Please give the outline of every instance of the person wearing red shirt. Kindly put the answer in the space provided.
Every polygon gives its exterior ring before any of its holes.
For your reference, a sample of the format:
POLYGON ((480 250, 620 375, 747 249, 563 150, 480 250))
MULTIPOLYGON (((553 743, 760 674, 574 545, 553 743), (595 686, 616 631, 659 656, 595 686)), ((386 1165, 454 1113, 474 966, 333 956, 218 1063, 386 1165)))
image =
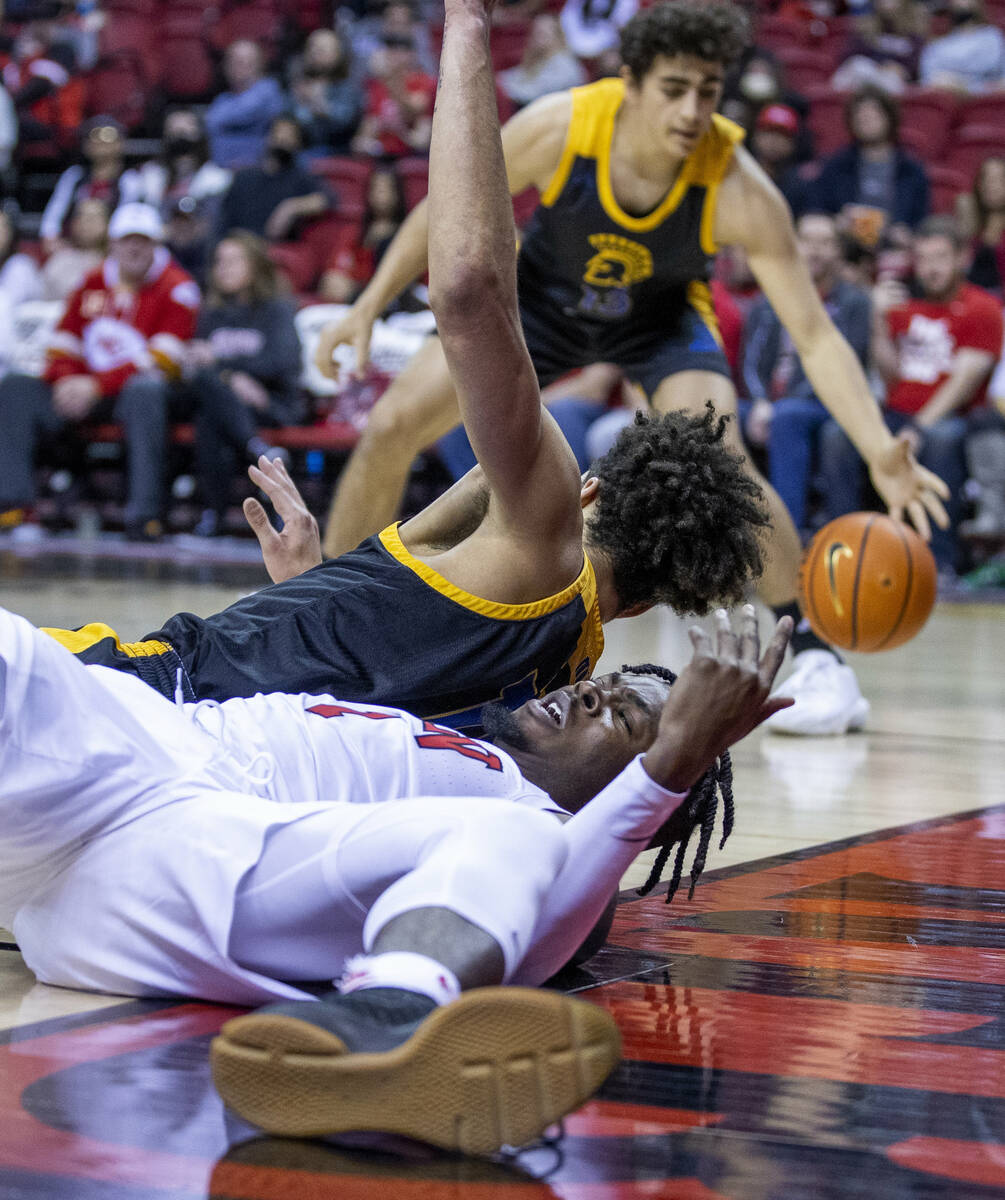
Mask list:
POLYGON ((428 154, 436 81, 418 68, 413 40, 409 35, 389 34, 383 38, 383 46, 374 57, 376 61, 373 75, 367 82, 367 107, 362 123, 352 145, 355 153, 391 158, 428 154))
POLYGON ((128 535, 145 540, 158 535, 162 501, 163 469, 172 383, 179 376, 185 343, 193 336, 200 297, 197 285, 161 245, 163 230, 158 210, 141 203, 127 203, 115 211, 109 225, 110 255, 68 299, 65 312, 50 341, 43 378, 13 373, 0 382, 0 526, 15 526, 29 515, 34 494, 33 465, 35 446, 41 436, 56 434, 69 424, 113 418, 124 426, 129 486, 124 517, 128 535))
MULTIPOLYGON (((919 462, 938 473, 951 489, 947 508, 952 522, 946 530, 933 531, 932 548, 941 572, 955 571, 958 547, 957 532, 966 473, 964 447, 971 419, 985 405, 989 374, 1001 354, 1003 335, 1002 309, 995 297, 965 281, 968 256, 963 236, 952 217, 929 217, 919 228, 914 247, 914 277, 920 294, 913 299, 895 280, 880 281, 874 290, 873 353, 875 364, 888 385, 884 416, 892 432, 908 431, 919 462)), ((858 508, 862 476, 854 449, 832 421, 823 431, 822 454, 830 497, 843 499, 842 512, 858 508)))

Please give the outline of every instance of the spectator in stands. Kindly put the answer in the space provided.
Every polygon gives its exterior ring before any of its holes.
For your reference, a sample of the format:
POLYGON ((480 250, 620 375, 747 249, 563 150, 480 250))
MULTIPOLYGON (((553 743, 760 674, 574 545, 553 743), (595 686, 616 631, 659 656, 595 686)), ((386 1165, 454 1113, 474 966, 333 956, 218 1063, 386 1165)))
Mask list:
POLYGON ((899 106, 895 98, 877 87, 865 87, 849 97, 845 107, 845 119, 851 143, 825 160, 818 176, 809 189, 808 203, 815 209, 839 215, 841 227, 867 246, 875 246, 887 228, 902 226, 913 230, 929 211, 930 189, 924 166, 898 145, 899 106))
POLYGON ((520 64, 498 73, 497 80, 499 87, 517 107, 522 107, 543 95, 583 84, 587 81, 587 74, 582 64, 566 46, 560 25, 552 14, 540 14, 534 18, 520 64))
POLYGON ((385 250, 407 215, 404 191, 400 178, 392 168, 376 168, 369 178, 362 232, 358 240, 348 241, 335 247, 318 286, 319 293, 325 300, 336 303, 351 303, 371 278, 385 250))
POLYGON ((93 117, 82 126, 80 145, 84 163, 72 165, 61 174, 42 216, 39 230, 47 255, 55 249, 64 232, 64 225, 76 204, 84 198, 101 198, 112 212, 118 205, 145 200, 143 178, 137 170, 124 167, 124 131, 119 123, 107 115, 93 117))
POLYGON ((901 93, 905 86, 917 81, 920 55, 924 42, 922 34, 924 9, 913 0, 876 0, 871 9, 855 19, 855 31, 849 39, 841 63, 832 80, 832 87, 842 91, 854 91, 866 85, 878 87, 893 94, 901 93))
POLYGON ((143 165, 141 172, 146 200, 159 208, 166 225, 166 243, 178 262, 197 279, 201 280, 207 263, 210 246, 218 226, 221 201, 232 180, 232 172, 210 160, 208 138, 202 117, 192 108, 181 107, 169 111, 164 119, 161 136, 162 152, 159 158, 143 165))
POLYGON ((19 246, 20 237, 15 219, 7 209, 0 209, 0 291, 12 307, 30 300, 41 299, 43 292, 41 273, 34 259, 29 255, 20 251, 19 246))
POLYGON ((110 254, 98 270, 91 273, 70 299, 51 342, 43 379, 15 373, 0 381, 0 511, 0 526, 31 520, 34 451, 40 436, 56 434, 68 424, 113 418, 123 424, 127 457, 128 491, 125 515, 127 535, 145 540, 159 536, 163 485, 162 475, 174 378, 178 376, 185 348, 194 331, 199 299, 198 288, 162 245, 163 226, 156 208, 140 203, 127 203, 115 211, 109 224, 110 254))
MULTIPOLYGON (((766 299, 762 297, 753 306, 746 321, 742 362, 744 389, 750 400, 744 407, 743 430, 750 445, 766 447, 770 481, 789 509, 798 531, 808 529, 808 504, 813 466, 818 456, 818 438, 829 414, 814 392, 789 337, 766 299)), ((841 279, 842 247, 833 216, 807 212, 797 222, 798 247, 826 309, 838 330, 843 334, 865 368, 868 363, 871 319, 869 295, 841 279)))
POLYGON ((413 43, 407 35, 387 34, 381 52, 371 58, 371 75, 366 84, 366 111, 353 143, 353 152, 384 158, 395 158, 413 155, 425 155, 428 151, 432 125, 432 113, 436 87, 435 79, 419 69, 413 43))
POLYGON ((260 165, 238 171, 222 201, 219 220, 221 233, 238 228, 273 241, 282 241, 294 236, 301 222, 322 215, 331 207, 332 197, 326 185, 316 176, 308 172, 298 161, 302 148, 302 137, 299 125, 293 117, 281 116, 274 119, 270 126, 260 165))
MULTIPOLYGON (((379 11, 378 15, 370 14, 360 20, 347 24, 353 56, 367 74, 381 74, 380 62, 387 37, 410 39, 414 47, 417 69, 435 78, 438 66, 426 24, 418 18, 412 4, 404 0, 390 0, 374 5, 379 11), (376 56, 377 62, 370 61, 376 56)), ((338 14, 341 22, 345 15, 340 5, 338 14)), ((442 10, 438 19, 442 21, 442 10)))
POLYGON ((1005 33, 986 19, 983 0, 948 0, 948 12, 952 30, 944 36, 930 41, 922 51, 920 63, 920 81, 921 85, 977 95, 1005 86, 1005 33))
MULTIPOLYGON (((951 491, 946 507, 952 521, 949 530, 934 529, 931 546, 941 572, 951 575, 957 567, 957 530, 965 478, 964 445, 968 425, 966 416, 984 405, 990 371, 1001 352, 1003 327, 1001 306, 993 296, 966 282, 967 243, 954 219, 939 215, 927 219, 918 230, 914 247, 914 272, 920 297, 914 300, 902 283, 885 279, 873 288, 873 358, 888 387, 884 415, 890 430, 906 432, 921 463, 940 475, 951 491)), ((862 474, 856 450, 835 423, 829 421, 822 438, 822 454, 828 491, 836 512, 859 509, 862 474)))
POLYGON ((311 33, 306 43, 303 56, 293 64, 290 74, 290 90, 293 102, 293 112, 304 134, 305 152, 308 156, 347 155, 363 114, 361 74, 347 41, 337 31, 320 28, 311 33))
POLYGON ((963 230, 972 240, 972 258, 967 278, 970 282, 1002 297, 1005 292, 1005 157, 994 156, 985 160, 977 171, 971 191, 957 198, 957 216, 963 230))
POLYGON ((807 123, 809 103, 805 96, 787 86, 783 64, 770 52, 758 46, 751 46, 728 74, 720 107, 723 114, 739 123, 747 130, 753 129, 756 117, 767 105, 781 103, 794 110, 799 118, 795 157, 799 164, 813 159, 813 142, 807 123))
POLYGON ((109 211, 105 201, 95 198, 84 198, 76 204, 68 224, 67 237, 44 263, 42 270, 43 298, 50 301, 66 301, 72 292, 76 290, 87 276, 99 266, 106 254, 109 211))
POLYGON ((265 73, 265 59, 261 47, 251 40, 241 39, 230 44, 225 50, 222 67, 228 89, 215 97, 205 114, 205 124, 208 132, 212 159, 218 166, 233 169, 251 166, 260 158, 271 123, 284 109, 285 103, 279 84, 265 73))
POLYGON ((565 0, 559 18, 566 44, 573 54, 581 58, 594 59, 618 48, 620 40, 620 30, 634 15, 639 7, 638 0, 565 0))
POLYGON ((800 174, 796 164, 796 148, 799 126, 799 115, 793 108, 780 103, 773 103, 765 106, 757 116, 750 140, 750 149, 757 161, 783 194, 794 215, 798 216, 806 205, 807 182, 800 174))
POLYGON ((298 384, 301 366, 301 351, 290 302, 279 296, 275 269, 263 240, 245 232, 231 232, 219 242, 214 254, 206 300, 199 317, 195 339, 187 349, 188 382, 195 404, 197 477, 204 510, 194 530, 199 537, 219 533, 233 481, 239 470, 262 455, 274 453, 258 433, 262 428, 294 424, 303 418, 304 403, 298 384))
POLYGON ((17 33, 9 55, 0 59, 4 84, 12 99, 19 121, 19 135, 21 143, 42 142, 71 143, 82 121, 85 93, 83 81, 75 75, 76 66, 72 50, 66 45, 53 44, 43 21, 30 21, 17 33))

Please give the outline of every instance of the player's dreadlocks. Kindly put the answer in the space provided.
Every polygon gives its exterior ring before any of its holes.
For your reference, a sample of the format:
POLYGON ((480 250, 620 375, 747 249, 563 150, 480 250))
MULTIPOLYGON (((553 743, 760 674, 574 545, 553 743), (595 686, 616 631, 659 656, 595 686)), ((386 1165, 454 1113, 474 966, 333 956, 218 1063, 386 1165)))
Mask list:
POLYGON ((749 21, 744 11, 734 4, 723 2, 697 3, 692 0, 675 0, 671 3, 659 3, 641 10, 624 27, 621 37, 621 57, 637 83, 641 83, 652 67, 657 57, 673 58, 682 55, 720 64, 727 67, 737 60, 751 40, 749 21))
POLYGON ((677 411, 659 417, 637 413, 634 424, 623 429, 611 450, 591 466, 588 474, 598 477, 600 487, 585 529, 589 546, 605 555, 611 566, 615 588, 621 605, 666 603, 677 612, 702 615, 716 607, 730 607, 739 602, 763 569, 761 533, 770 523, 761 488, 744 469, 740 455, 727 448, 724 441, 727 419, 716 415, 711 402, 700 417, 677 411))
MULTIPOLYGON (((718 847, 722 849, 733 828, 734 814, 731 757, 726 750, 691 789, 687 799, 660 828, 651 840, 648 848, 661 847, 647 879, 636 891, 641 896, 647 895, 659 882, 675 844, 677 848, 665 903, 670 903, 677 891, 681 880, 685 853, 695 827, 700 829, 699 841, 691 866, 688 899, 693 898, 695 886, 703 870, 714 827, 719 794, 723 801, 722 836, 718 847)), ((675 673, 657 664, 623 665, 622 672, 653 675, 671 684, 677 682, 675 673)))

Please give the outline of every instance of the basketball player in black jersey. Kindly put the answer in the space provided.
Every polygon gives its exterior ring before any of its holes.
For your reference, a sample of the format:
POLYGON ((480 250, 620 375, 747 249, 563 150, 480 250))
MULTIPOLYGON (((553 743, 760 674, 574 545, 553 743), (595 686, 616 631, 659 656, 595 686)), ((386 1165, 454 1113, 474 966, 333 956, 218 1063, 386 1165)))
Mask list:
MULTIPOLYGON (((539 380, 544 385, 566 371, 596 361, 613 362, 645 390, 655 411, 699 411, 710 397, 720 412, 736 413, 736 398, 720 343, 706 283, 717 246, 730 243, 745 249, 752 271, 792 338, 815 390, 865 458, 874 484, 893 515, 909 517, 926 537, 929 516, 945 525, 943 482, 916 464, 906 443, 887 433, 856 357, 827 315, 799 255, 789 212, 780 194, 741 145, 742 130, 716 113, 725 71, 749 37, 745 15, 729 3, 700 4, 677 0, 641 11, 623 30, 621 77, 546 96, 515 115, 502 131, 510 192, 536 186, 542 198, 520 248, 518 272, 520 315, 539 380)), ((458 411, 442 347, 433 338, 381 398, 338 486, 326 534, 325 552, 336 555, 393 519, 413 456, 457 423, 458 411)), ((797 704, 771 723, 787 732, 836 733, 860 722, 867 710, 851 671, 804 629, 793 640, 798 665, 786 688, 797 704)), ((422 274, 434 256, 427 248, 427 206, 422 203, 406 220, 371 281, 343 322, 323 332, 316 359, 323 372, 334 374, 332 352, 340 343, 355 346, 358 368, 365 362, 373 322, 403 287, 422 274)), ((774 527, 759 595, 779 613, 792 607, 801 545, 790 517, 777 494, 765 482, 774 527)), ((734 422, 735 449, 743 451, 734 422)))

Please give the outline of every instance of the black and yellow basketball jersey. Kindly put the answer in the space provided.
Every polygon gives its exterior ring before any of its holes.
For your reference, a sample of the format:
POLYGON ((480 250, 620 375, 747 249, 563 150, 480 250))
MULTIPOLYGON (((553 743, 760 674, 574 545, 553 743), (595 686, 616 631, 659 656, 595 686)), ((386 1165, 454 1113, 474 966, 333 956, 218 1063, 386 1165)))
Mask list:
MULTIPOLYGON (((537 695, 589 676, 604 646, 595 577, 588 558, 578 578, 563 591, 534 603, 510 605, 484 600, 456 587, 408 551, 393 525, 353 551, 240 600, 206 620, 189 613, 178 614, 149 638, 170 647, 180 658, 196 699, 222 699, 264 692, 329 692, 342 699, 392 705, 460 728, 479 725, 481 705, 499 699, 512 708, 537 695)), ((135 671, 135 661, 108 663, 135 671)))
POLYGON ((614 196, 610 175, 610 153, 616 115, 624 96, 624 81, 614 77, 572 90, 572 115, 561 161, 545 189, 522 242, 518 263, 521 306, 541 307, 578 321, 620 324, 633 330, 665 330, 685 303, 696 309, 715 327, 707 284, 715 251, 714 230, 717 191, 743 133, 741 127, 717 114, 691 154, 685 159, 674 185, 656 208, 642 217, 623 212, 614 196))

